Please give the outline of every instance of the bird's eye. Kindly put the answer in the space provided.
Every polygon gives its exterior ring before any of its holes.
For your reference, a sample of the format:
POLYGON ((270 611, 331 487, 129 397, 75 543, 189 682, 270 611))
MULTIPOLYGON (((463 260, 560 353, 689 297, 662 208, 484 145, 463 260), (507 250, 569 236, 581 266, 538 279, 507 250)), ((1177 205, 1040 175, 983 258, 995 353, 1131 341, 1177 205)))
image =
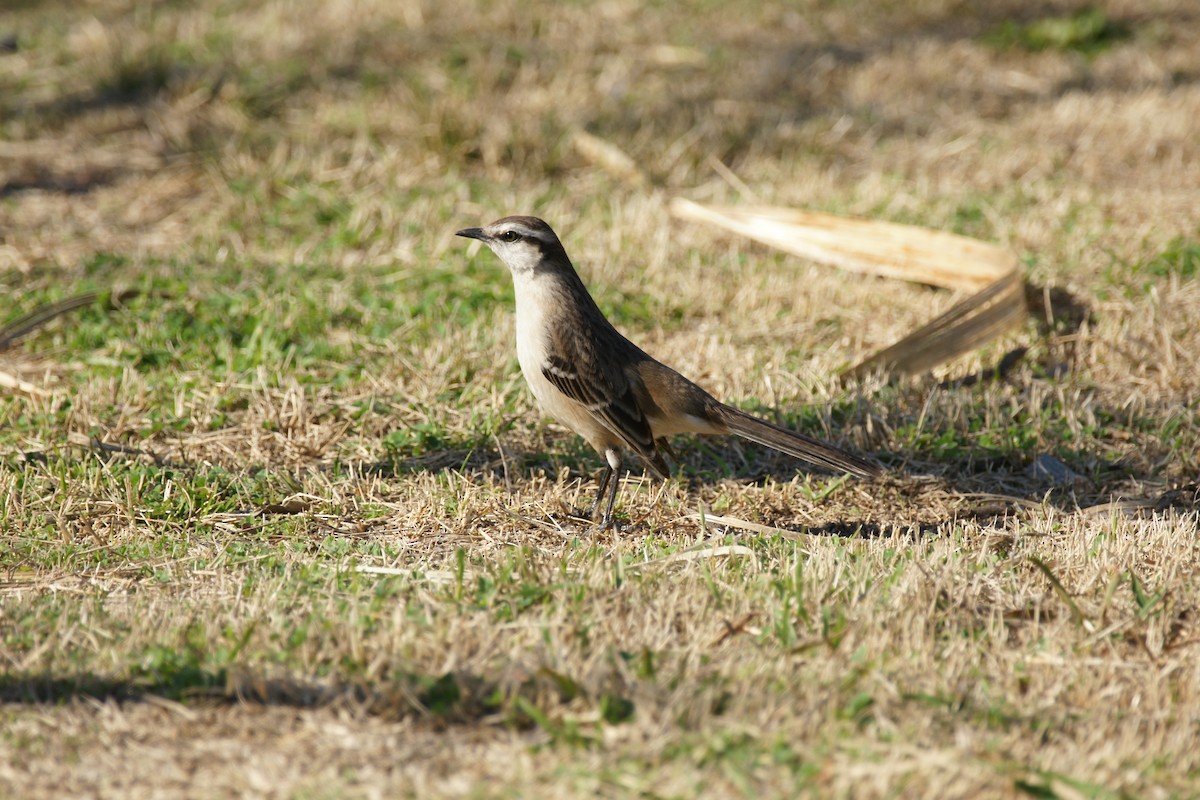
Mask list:
POLYGON ((514 231, 510 230, 500 234, 500 238, 502 241, 511 243, 517 241, 521 238, 519 234, 514 231))

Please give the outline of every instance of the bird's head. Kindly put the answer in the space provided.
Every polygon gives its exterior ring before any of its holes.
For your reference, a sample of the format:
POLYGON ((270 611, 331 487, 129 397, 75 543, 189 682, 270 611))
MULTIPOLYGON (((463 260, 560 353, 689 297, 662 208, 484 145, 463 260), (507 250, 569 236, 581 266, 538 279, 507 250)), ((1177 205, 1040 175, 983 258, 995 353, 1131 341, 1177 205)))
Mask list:
POLYGON ((572 267, 563 247, 553 230, 541 219, 530 216, 508 216, 481 228, 469 228, 457 231, 456 235, 479 240, 491 249, 515 275, 572 267))

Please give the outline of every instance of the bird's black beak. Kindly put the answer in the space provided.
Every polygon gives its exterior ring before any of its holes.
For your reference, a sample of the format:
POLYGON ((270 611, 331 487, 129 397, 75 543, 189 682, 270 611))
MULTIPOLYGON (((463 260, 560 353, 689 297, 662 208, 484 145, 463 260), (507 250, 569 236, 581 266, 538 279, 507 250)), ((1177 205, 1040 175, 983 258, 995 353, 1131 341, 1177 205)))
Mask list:
POLYGON ((486 234, 484 230, 480 228, 467 228, 456 232, 456 235, 468 238, 476 239, 484 242, 488 241, 490 237, 486 234))

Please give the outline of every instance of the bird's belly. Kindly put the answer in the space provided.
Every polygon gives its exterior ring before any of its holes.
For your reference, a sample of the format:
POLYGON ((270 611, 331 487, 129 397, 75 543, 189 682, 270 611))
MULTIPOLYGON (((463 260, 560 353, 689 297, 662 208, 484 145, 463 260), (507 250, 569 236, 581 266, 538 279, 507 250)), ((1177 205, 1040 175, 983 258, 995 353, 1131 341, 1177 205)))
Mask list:
POLYGON ((518 292, 516 332, 518 361, 527 384, 542 411, 587 440, 592 447, 601 452, 607 447, 618 445, 621 441, 597 417, 582 404, 566 396, 546 378, 543 369, 546 362, 547 343, 543 338, 547 329, 543 314, 544 298, 529 297, 535 302, 521 303, 522 293, 518 292))

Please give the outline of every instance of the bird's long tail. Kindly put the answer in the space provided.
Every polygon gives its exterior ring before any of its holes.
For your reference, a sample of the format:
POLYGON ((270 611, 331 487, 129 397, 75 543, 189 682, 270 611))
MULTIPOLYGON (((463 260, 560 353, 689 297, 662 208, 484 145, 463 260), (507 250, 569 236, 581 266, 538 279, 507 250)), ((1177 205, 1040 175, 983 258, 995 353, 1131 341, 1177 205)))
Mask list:
POLYGON ((878 465, 830 444, 752 416, 731 407, 722 405, 718 413, 730 432, 762 445, 769 447, 810 463, 838 471, 844 471, 863 478, 875 477, 883 474, 883 469, 878 465))

